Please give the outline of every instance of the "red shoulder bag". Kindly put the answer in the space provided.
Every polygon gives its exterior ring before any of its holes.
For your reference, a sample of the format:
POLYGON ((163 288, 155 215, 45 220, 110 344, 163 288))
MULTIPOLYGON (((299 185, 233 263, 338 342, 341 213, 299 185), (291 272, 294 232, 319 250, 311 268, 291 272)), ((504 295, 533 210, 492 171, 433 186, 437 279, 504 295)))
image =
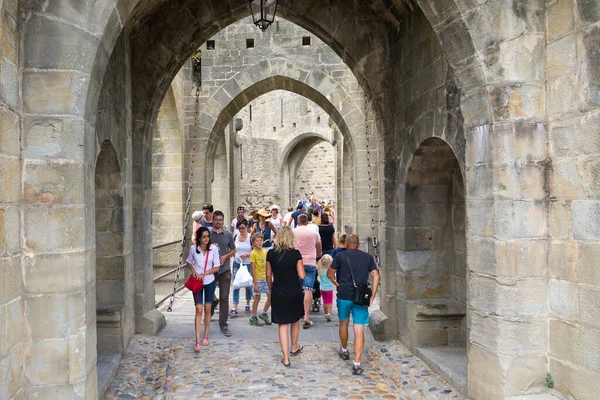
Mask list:
MULTIPOLYGON (((202 289, 203 285, 203 279, 200 280, 195 277, 194 274, 191 274, 185 284, 186 289, 187 288, 194 293, 198 292, 202 289)), ((207 250, 206 255, 204 270, 203 276, 206 272, 209 254, 209 250, 207 250)))

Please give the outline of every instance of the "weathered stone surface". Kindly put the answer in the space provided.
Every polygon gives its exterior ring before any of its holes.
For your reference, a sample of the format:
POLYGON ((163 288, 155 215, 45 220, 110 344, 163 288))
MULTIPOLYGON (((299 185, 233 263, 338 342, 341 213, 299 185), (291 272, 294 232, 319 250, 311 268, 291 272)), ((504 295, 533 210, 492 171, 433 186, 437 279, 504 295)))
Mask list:
POLYGON ((549 5, 548 4, 547 13, 548 41, 550 42, 572 31, 575 27, 574 2, 573 0, 559 0, 549 5))
POLYGON ((600 340, 600 330, 592 329, 586 329, 579 325, 572 324, 561 320, 550 320, 550 327, 549 331, 550 337, 550 354, 552 358, 568 362, 586 369, 597 370, 600 360, 600 353, 590 350, 595 347, 600 340))
POLYGON ((578 319, 581 323, 589 325, 597 329, 600 329, 600 289, 598 286, 586 285, 579 285, 578 302, 578 319))
POLYGON ((572 364, 551 358, 550 361, 550 369, 552 376, 556 383, 555 389, 562 393, 569 393, 578 398, 588 399, 587 398, 593 399, 597 394, 600 389, 600 374, 594 371, 577 367, 572 364))
POLYGON ((535 279, 501 278, 491 278, 472 275, 469 279, 469 288, 470 304, 478 310, 503 316, 512 317, 533 317, 545 314, 547 311, 547 284, 545 280, 540 278, 535 279))
POLYGON ((25 112, 32 114, 42 114, 46 115, 59 114, 66 114, 70 115, 83 116, 85 102, 86 88, 89 83, 89 76, 78 72, 63 71, 37 72, 30 71, 23 73, 23 107, 25 112))
POLYGON ((576 239, 589 240, 598 240, 600 237, 600 226, 597 222, 600 218, 600 202, 596 201, 577 200, 572 202, 573 218, 573 234, 576 239))
POLYGON ((548 293, 549 297, 549 308, 550 312, 559 318, 572 321, 577 320, 578 308, 578 285, 568 281, 551 279, 549 282, 549 289, 548 293))
POLYGON ((24 227, 24 243, 27 248, 34 251, 50 251, 80 249, 84 247, 85 239, 85 226, 84 209, 80 207, 62 207, 30 206, 25 210, 24 227))
POLYGON ((77 333, 81 328, 85 326, 85 306, 82 294, 72 294, 68 295, 56 295, 36 297, 25 297, 24 302, 25 315, 27 320, 27 328, 31 335, 32 340, 60 339, 77 333))
POLYGON ((17 202, 19 198, 20 186, 20 174, 21 170, 18 158, 0 155, 0 170, 3 172, 0 175, 0 202, 17 202))
POLYGON ((0 153, 11 156, 18 156, 19 152, 19 115, 9 110, 0 110, 0 153))
POLYGON ((70 159, 76 162, 84 162, 84 157, 83 146, 84 142, 83 137, 83 121, 77 118, 53 118, 26 116, 23 122, 23 146, 24 156, 28 159, 70 159))
POLYGON ((84 171, 83 165, 79 164, 51 163, 26 163, 24 167, 24 201, 31 203, 56 204, 84 204, 84 181, 83 177, 84 171))
POLYGON ((543 202, 515 201, 497 201, 494 205, 494 214, 495 228, 497 233, 500 237, 509 239, 514 238, 528 238, 543 237, 546 232, 546 214, 543 202), (538 221, 534 224, 529 222, 531 221, 538 221))

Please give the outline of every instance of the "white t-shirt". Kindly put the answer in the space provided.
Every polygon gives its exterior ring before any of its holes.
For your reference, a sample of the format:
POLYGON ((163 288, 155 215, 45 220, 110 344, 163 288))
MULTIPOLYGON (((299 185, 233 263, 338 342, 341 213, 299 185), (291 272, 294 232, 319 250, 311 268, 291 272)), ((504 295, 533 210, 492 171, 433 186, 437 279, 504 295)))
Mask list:
POLYGON ((239 235, 239 230, 237 228, 237 223, 238 221, 237 217, 233 219, 231 223, 231 227, 233 228, 233 236, 239 235))
MULTIPOLYGON (((200 254, 197 254, 195 245, 190 247, 189 255, 186 260, 186 262, 193 265, 196 273, 199 274, 204 273, 205 267, 206 258, 206 254, 201 251, 200 250, 200 254)), ((206 271, 220 266, 220 262, 219 253, 218 247, 214 244, 212 244, 209 250, 208 261, 206 264, 206 271)), ((212 283, 215 279, 213 274, 205 275, 204 280, 204 285, 212 283)))
POLYGON ((289 212, 285 214, 283 218, 283 221, 285 221, 287 225, 285 226, 291 226, 289 227, 293 228, 292 223, 293 225, 292 213, 294 212, 289 212))
POLYGON ((275 228, 279 231, 281 228, 281 223, 282 219, 280 214, 278 212, 277 218, 271 217, 270 220, 275 228))
POLYGON ((244 258, 240 258, 240 254, 250 254, 252 251, 251 239, 251 235, 249 233, 246 240, 242 242, 238 234, 235 240, 236 253, 234 257, 234 262, 241 264, 250 264, 250 257, 248 256, 244 258))
POLYGON ((317 234, 319 234, 319 229, 318 225, 313 224, 315 223, 309 222, 307 226, 311 228, 316 231, 317 234))

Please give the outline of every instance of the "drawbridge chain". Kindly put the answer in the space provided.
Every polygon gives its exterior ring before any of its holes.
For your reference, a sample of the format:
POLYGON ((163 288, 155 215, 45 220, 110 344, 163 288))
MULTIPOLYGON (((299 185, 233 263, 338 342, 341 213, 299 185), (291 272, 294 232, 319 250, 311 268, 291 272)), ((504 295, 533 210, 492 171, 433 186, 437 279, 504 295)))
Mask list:
POLYGON ((371 219, 371 223, 372 237, 371 237, 374 254, 374 258, 377 266, 379 267, 379 258, 378 241, 376 233, 375 206, 374 191, 374 187, 372 175, 371 154, 370 152, 369 141, 371 133, 368 117, 369 102, 365 94, 364 101, 365 129, 366 147, 367 175, 368 173, 369 205, 371 219))
MULTIPOLYGON (((176 274, 173 284, 173 288, 168 306, 167 311, 171 312, 178 286, 181 268, 185 266, 184 259, 184 255, 187 238, 187 232, 190 214, 191 201, 193 186, 193 176, 195 156, 195 135, 191 138, 193 144, 191 154, 190 170, 188 184, 186 204, 186 208, 183 223, 183 233, 181 241, 181 247, 176 274)), ((195 127, 198 123, 199 107, 200 87, 198 84, 196 91, 195 127)))

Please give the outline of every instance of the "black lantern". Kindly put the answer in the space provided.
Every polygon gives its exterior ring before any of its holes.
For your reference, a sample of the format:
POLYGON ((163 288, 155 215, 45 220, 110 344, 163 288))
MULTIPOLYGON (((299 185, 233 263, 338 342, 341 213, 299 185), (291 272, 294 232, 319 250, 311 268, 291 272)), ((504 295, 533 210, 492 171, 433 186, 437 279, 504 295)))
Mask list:
POLYGON ((252 16, 254 24, 258 26, 263 32, 272 24, 274 20, 278 2, 278 0, 249 0, 252 16))

